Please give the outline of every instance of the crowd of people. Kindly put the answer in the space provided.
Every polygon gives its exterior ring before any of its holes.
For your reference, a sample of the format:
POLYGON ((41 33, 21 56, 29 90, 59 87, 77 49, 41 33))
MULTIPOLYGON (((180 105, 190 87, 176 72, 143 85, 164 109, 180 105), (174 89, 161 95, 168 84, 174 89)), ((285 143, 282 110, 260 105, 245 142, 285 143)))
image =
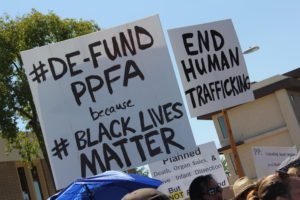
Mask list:
MULTIPOLYGON (((267 176, 256 181, 253 181, 249 178, 245 176, 240 178, 236 180, 232 186, 234 197, 232 200, 300 200, 300 160, 290 165, 285 166, 278 170, 273 174, 267 176)), ((208 175, 196 177, 191 183, 189 187, 189 200, 223 200, 222 189, 212 175, 208 173, 208 175)), ((155 189, 149 188, 144 188, 135 191, 124 196, 121 200, 171 200, 167 195, 162 193, 155 189)))

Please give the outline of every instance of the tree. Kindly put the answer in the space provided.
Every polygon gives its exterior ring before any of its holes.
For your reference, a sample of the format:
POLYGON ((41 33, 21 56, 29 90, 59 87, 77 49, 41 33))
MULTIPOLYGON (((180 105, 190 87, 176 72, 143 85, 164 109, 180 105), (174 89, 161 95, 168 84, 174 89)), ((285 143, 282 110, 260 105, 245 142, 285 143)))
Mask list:
POLYGON ((0 16, 0 137, 6 139, 8 143, 7 150, 18 149, 23 161, 30 162, 34 159, 39 157, 39 148, 49 165, 49 162, 40 125, 27 79, 22 65, 23 65, 20 54, 21 51, 30 49, 36 47, 42 46, 100 30, 96 22, 71 19, 62 19, 51 11, 47 14, 43 14, 33 9, 30 13, 20 17, 13 18, 7 15, 0 16), (19 127, 20 121, 26 125, 26 132, 20 132, 19 127))

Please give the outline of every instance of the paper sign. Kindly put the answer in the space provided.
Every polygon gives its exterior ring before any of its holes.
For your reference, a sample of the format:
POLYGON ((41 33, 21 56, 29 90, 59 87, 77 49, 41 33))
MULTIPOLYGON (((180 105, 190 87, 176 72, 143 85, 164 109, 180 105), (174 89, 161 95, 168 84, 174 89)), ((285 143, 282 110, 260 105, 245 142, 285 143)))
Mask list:
POLYGON ((250 87, 250 82, 245 63, 234 27, 231 20, 225 20, 216 22, 180 28, 168 30, 169 35, 183 85, 191 116, 195 117, 199 116, 247 102, 252 101, 254 97, 250 87))
POLYGON ((290 147, 252 147, 252 151, 255 163, 257 178, 261 178, 268 175, 273 174, 275 171, 279 166, 286 158, 290 156, 294 156, 297 152, 298 151, 294 148, 290 147))
POLYGON ((64 187, 76 178, 94 175, 110 169, 119 170, 125 170, 188 151, 195 147, 194 140, 176 80, 158 16, 153 16, 142 20, 42 47, 22 52, 22 57, 43 132, 57 189, 64 187))
POLYGON ((212 174, 214 178, 218 183, 222 187, 230 186, 229 185, 223 166, 220 161, 219 155, 214 142, 210 142, 198 146, 198 148, 190 152, 175 156, 159 161, 149 164, 150 171, 153 178, 163 181, 163 183, 158 189, 164 193, 168 194, 171 199, 184 199, 189 197, 188 189, 190 184, 194 178, 203 175, 212 174))

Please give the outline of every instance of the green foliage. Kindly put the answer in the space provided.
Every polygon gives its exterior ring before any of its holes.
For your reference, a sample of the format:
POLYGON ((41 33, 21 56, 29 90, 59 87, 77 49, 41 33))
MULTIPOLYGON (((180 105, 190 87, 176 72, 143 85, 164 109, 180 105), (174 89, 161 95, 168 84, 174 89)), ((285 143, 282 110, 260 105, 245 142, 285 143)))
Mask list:
POLYGON ((129 173, 141 175, 145 176, 149 176, 149 171, 145 168, 147 167, 141 166, 143 167, 134 168, 127 171, 129 173))
POLYGON ((38 151, 37 144, 39 144, 45 159, 47 156, 44 143, 42 133, 27 79, 23 68, 20 53, 22 51, 75 37, 100 30, 98 26, 92 21, 87 21, 71 19, 63 19, 51 12, 47 14, 43 14, 33 9, 30 13, 20 17, 13 18, 7 15, 0 16, 0 137, 6 139, 8 143, 7 151, 11 151, 13 147, 18 150, 24 161, 30 161, 38 156, 38 151), (24 122, 29 133, 24 132, 20 133, 17 121, 20 120, 24 122))
POLYGON ((230 172, 227 161, 226 160, 224 157, 221 157, 221 162, 223 166, 225 173, 227 176, 230 176, 230 172))
POLYGON ((9 140, 8 145, 7 144, 5 151, 6 149, 7 154, 13 150, 16 149, 18 149, 21 156, 24 162, 29 163, 35 158, 41 157, 40 156, 40 151, 38 141, 35 134, 33 134, 29 132, 19 132, 16 137, 8 139, 9 140))

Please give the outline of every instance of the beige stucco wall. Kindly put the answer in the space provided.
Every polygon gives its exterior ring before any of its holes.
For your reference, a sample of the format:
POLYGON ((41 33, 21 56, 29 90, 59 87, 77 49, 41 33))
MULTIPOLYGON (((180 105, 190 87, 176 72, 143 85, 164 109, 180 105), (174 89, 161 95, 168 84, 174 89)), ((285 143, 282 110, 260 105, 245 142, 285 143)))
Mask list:
POLYGON ((294 91, 288 91, 288 94, 290 98, 291 102, 291 104, 294 110, 296 111, 295 114, 299 124, 300 120, 300 92, 294 91))
MULTIPOLYGON (((293 143, 289 134, 287 130, 285 129, 281 129, 279 130, 284 130, 279 132, 274 131, 272 134, 266 134, 267 136, 259 139, 247 142, 247 141, 242 145, 238 146, 237 148, 244 174, 250 178, 255 179, 257 178, 255 168, 255 164, 253 159, 252 148, 253 146, 257 146, 264 147, 270 146, 275 147, 273 146, 283 147, 292 146, 293 143)), ((232 176, 230 179, 232 184, 235 179, 238 178, 234 171, 233 165, 229 156, 230 151, 232 150, 227 150, 223 152, 228 163, 232 176)))
MULTIPOLYGON (((298 92, 281 89, 276 92, 250 102, 228 110, 227 111, 229 117, 230 123, 236 143, 242 141, 245 143, 237 147, 237 148, 241 162, 245 175, 256 180, 256 174, 252 151, 252 146, 277 146, 282 147, 295 146, 300 147, 300 128, 299 124, 300 118, 300 93, 298 92)), ((219 126, 217 118, 223 114, 219 113, 212 117, 217 131, 220 142, 222 147, 229 145, 229 139, 224 139, 219 126)), ((229 154, 232 150, 228 149, 223 152, 227 161, 232 176, 228 178, 231 184, 238 178, 234 170, 229 154)))
POLYGON ((292 138, 293 144, 293 145, 300 146, 300 127, 299 123, 295 114, 296 112, 300 112, 300 110, 294 110, 294 106, 293 108, 290 98, 291 99, 287 91, 283 89, 282 89, 275 92, 276 98, 278 99, 280 108, 285 121, 289 131, 290 137, 292 138))
MULTIPOLYGON (((278 128, 285 126, 285 122, 283 117, 277 100, 275 94, 272 94, 267 96, 257 99, 256 100, 239 106, 231 109, 227 111, 234 136, 236 142, 241 141, 278 128)), ((222 114, 217 114, 212 117, 217 130, 219 139, 222 147, 223 146, 229 145, 229 139, 224 139, 221 132, 217 119, 222 114)))

